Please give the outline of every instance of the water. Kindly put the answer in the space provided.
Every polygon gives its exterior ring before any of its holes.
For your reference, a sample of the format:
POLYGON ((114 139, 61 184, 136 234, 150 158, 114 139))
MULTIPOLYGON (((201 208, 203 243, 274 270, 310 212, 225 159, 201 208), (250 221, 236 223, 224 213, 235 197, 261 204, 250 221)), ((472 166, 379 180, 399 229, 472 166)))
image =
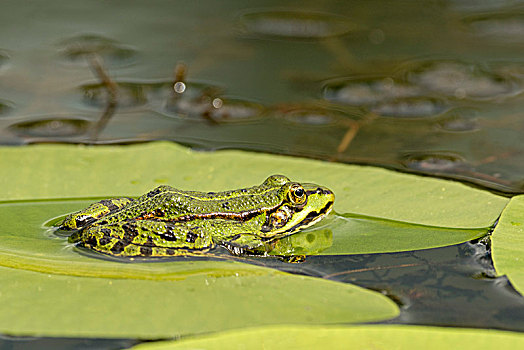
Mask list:
MULTIPOLYGON (((518 1, 357 1, 329 1, 286 4, 276 1, 166 2, 114 1, 109 3, 55 0, 46 2, 3 0, 0 23, 0 144, 15 145, 43 142, 64 142, 97 144, 171 140, 202 150, 231 148, 278 153, 342 162, 382 166, 397 170, 460 180, 510 196, 524 191, 523 95, 524 69, 522 65, 524 8, 518 1)), ((522 299, 503 277, 494 278, 488 246, 475 242, 436 249, 391 254, 318 256, 309 258, 302 264, 289 265, 277 260, 263 260, 264 264, 292 272, 356 284, 384 292, 401 305, 402 314, 393 323, 465 326, 522 331, 522 299)), ((57 339, 15 340, 1 339, 0 348, 53 346, 75 347, 86 340, 57 339)), ((113 343, 89 341, 86 348, 131 346, 134 340, 113 343)))
POLYGON ((0 21, 4 29, 0 35, 0 143, 17 145, 38 142, 124 143, 161 139, 173 140, 200 149, 237 148, 389 167, 394 169, 458 179, 510 194, 522 192, 524 156, 519 112, 522 108, 523 73, 519 40, 521 16, 507 4, 486 11, 484 6, 459 6, 453 2, 442 1, 425 4, 407 0, 393 6, 383 1, 353 2, 332 1, 300 5, 300 10, 271 1, 237 2, 182 4, 155 2, 151 5, 135 2, 105 4, 53 1, 43 7, 37 2, 20 3, 7 0, 0 21), (411 160, 413 154, 434 159, 432 164, 449 161, 449 153, 460 160, 460 166, 445 168, 421 165, 411 160), (174 92, 173 85, 177 82, 185 89, 174 92))

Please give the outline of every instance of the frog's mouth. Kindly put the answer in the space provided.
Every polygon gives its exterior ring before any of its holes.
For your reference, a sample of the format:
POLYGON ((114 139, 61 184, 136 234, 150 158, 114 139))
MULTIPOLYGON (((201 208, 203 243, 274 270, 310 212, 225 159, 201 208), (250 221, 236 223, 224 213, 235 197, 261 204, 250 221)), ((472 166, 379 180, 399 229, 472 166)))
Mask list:
POLYGON ((281 233, 288 234, 293 233, 299 230, 313 225, 324 218, 324 217, 330 213, 333 207, 334 201, 328 201, 325 206, 318 211, 312 211, 301 221, 295 225, 281 233))

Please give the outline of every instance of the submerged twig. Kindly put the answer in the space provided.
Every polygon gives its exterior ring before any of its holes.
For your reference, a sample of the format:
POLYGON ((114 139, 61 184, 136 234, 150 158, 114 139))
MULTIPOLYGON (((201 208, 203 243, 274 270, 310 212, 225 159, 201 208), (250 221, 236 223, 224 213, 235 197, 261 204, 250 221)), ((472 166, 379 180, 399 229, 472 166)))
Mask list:
POLYGON ((342 153, 346 151, 355 137, 362 126, 368 124, 372 121, 377 118, 377 115, 373 113, 367 113, 361 120, 357 120, 349 119, 344 120, 344 124, 349 127, 337 147, 337 155, 334 157, 337 158, 342 153))
POLYGON ((90 138, 93 142, 97 140, 100 133, 105 127, 113 115, 118 104, 118 86, 109 76, 104 68, 102 60, 97 54, 90 54, 88 62, 90 67, 94 74, 100 80, 100 84, 104 86, 107 92, 108 100, 104 110, 98 121, 91 130, 90 138))

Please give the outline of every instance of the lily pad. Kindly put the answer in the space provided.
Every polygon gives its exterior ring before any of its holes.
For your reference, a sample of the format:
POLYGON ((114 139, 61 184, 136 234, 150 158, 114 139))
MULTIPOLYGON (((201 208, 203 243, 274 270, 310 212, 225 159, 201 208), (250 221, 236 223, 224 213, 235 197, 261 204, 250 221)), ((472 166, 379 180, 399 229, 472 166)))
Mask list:
POLYGON ((387 325, 374 325, 372 326, 325 327, 313 326, 274 326, 230 331, 217 334, 166 342, 145 343, 131 348, 138 350, 198 349, 326 349, 414 349, 439 350, 445 348, 456 348, 459 343, 461 349, 479 350, 483 349, 490 350, 496 348, 516 349, 524 347, 524 334, 500 331, 433 327, 387 325))
POLYGON ((513 285, 521 294, 524 294, 524 195, 520 195, 512 198, 507 207, 502 214, 492 236, 492 255, 495 268, 499 274, 506 274, 513 285))
POLYGON ((349 213, 430 226, 465 228, 482 228, 492 226, 509 199, 454 182, 400 173, 378 168, 340 164, 281 156, 252 153, 240 151, 196 152, 175 144, 166 142, 155 142, 141 145, 92 147, 63 145, 41 145, 13 148, 5 147, 0 149, 0 200, 129 196, 138 196, 161 184, 169 184, 178 188, 214 191, 250 186, 261 183, 268 175, 280 173, 300 182, 315 182, 331 188, 336 193, 335 210, 341 214, 349 213))
MULTIPOLYGON (((181 280, 193 275, 204 274, 208 276, 249 275, 262 273, 257 268, 240 262, 242 258, 233 259, 229 254, 216 255, 213 251, 198 259, 193 258, 190 262, 181 257, 164 263, 143 261, 139 263, 122 263, 134 261, 126 259, 116 260, 101 259, 101 254, 86 255, 87 249, 76 248, 68 243, 66 238, 55 235, 52 225, 62 215, 87 206, 96 199, 85 200, 55 200, 4 202, 0 204, 0 266, 17 268, 46 273, 61 274, 76 276, 162 280, 181 280)), ((486 229, 455 229, 430 227, 359 217, 333 216, 308 230, 285 238, 277 242, 275 249, 269 254, 278 255, 307 255, 320 254, 324 255, 374 253, 421 249, 462 242, 482 236, 487 233, 486 229)))
POLYGON ((356 286, 300 276, 293 276, 266 269, 261 273, 244 276, 216 276, 194 275, 180 281, 147 281, 143 280, 75 277, 40 273, 15 269, 0 267, 0 334, 84 337, 120 337, 154 339, 176 337, 189 334, 199 334, 243 327, 276 324, 305 324, 363 322, 382 320, 396 316, 399 310, 394 303, 378 293, 365 290, 356 286))

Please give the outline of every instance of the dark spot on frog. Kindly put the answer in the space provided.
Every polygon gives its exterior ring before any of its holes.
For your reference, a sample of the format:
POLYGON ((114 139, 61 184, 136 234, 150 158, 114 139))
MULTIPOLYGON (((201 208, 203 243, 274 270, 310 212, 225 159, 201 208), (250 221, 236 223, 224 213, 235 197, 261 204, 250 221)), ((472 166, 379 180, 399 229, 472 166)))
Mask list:
POLYGON ((146 196, 150 198, 153 197, 158 194, 163 190, 161 186, 159 187, 158 187, 149 192, 148 192, 146 196))
POLYGON ((311 242, 315 241, 315 235, 310 233, 310 234, 307 235, 306 238, 309 243, 313 243, 311 242))
POLYGON ((111 230, 106 228, 104 228, 100 230, 104 235, 103 236, 99 238, 99 244, 102 245, 106 245, 110 243, 111 241, 111 230))
POLYGON ((143 245, 150 246, 156 246, 156 245, 153 240, 153 239, 149 234, 146 238, 146 243, 143 245))
POLYGON ((136 227, 137 226, 130 223, 126 223, 122 225, 122 229, 123 229, 125 234, 128 234, 133 236, 134 237, 138 235, 139 233, 136 227))
POLYGON ((198 234, 194 233, 193 231, 189 231, 186 236, 186 242, 189 243, 195 243, 198 237, 198 234))
POLYGON ((146 247, 142 246, 141 248, 140 246, 140 254, 145 256, 149 256, 152 255, 152 248, 150 247, 146 247))
POLYGON ((118 254, 119 254, 123 251, 127 245, 120 241, 117 241, 110 249, 113 253, 118 254))
POLYGON ((229 203, 230 202, 225 201, 227 202, 222 203, 222 208, 228 210, 230 210, 229 203))
MULTIPOLYGON (((107 207, 110 212, 113 211, 114 211, 120 208, 120 206, 116 205, 114 201, 112 200, 106 199, 108 200, 104 200, 100 201, 100 205, 101 204, 107 207)), ((126 197, 126 199, 132 200, 131 199, 126 197)))
POLYGON ((155 216, 157 217, 161 217, 165 216, 165 214, 164 210, 160 209, 156 209, 154 213, 155 216))
POLYGON ((172 249, 168 248, 166 248, 165 253, 168 255, 174 255, 175 253, 176 252, 172 249))
POLYGON ((97 237, 92 236, 88 236, 84 241, 79 243, 79 245, 84 246, 88 246, 95 247, 99 245, 99 243, 96 238, 97 237))

